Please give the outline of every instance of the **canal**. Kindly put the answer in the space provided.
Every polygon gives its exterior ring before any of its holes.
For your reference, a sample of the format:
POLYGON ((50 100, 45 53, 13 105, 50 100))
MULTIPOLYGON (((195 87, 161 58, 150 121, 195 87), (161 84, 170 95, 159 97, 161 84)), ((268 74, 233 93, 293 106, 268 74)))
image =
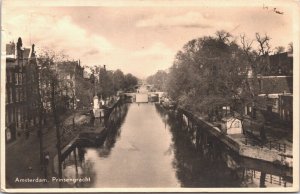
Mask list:
POLYGON ((275 166, 270 164, 243 158, 236 156, 223 146, 218 140, 210 139, 204 143, 196 143, 195 138, 196 134, 195 131, 188 129, 184 122, 177 119, 175 114, 167 112, 159 106, 149 103, 132 103, 123 105, 111 113, 107 128, 108 130, 106 138, 103 144, 99 147, 76 147, 75 156, 73 151, 66 159, 63 164, 63 170, 64 178, 73 178, 88 177, 89 181, 85 182, 69 183, 66 187, 118 188, 129 187, 133 188, 142 187, 152 188, 155 187, 191 187, 195 188, 216 187, 284 187, 292 185, 291 177, 287 176, 287 170, 275 166))

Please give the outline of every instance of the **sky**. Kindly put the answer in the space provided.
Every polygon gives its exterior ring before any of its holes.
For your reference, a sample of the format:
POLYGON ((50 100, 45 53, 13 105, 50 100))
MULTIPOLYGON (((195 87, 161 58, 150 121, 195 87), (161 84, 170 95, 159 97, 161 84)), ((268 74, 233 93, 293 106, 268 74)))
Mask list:
POLYGON ((86 66, 105 65, 111 70, 121 69, 125 73, 131 73, 140 78, 144 78, 155 73, 159 70, 165 70, 171 67, 176 53, 190 40, 204 36, 214 36, 216 31, 225 30, 231 33, 238 40, 240 34, 245 34, 249 40, 255 39, 255 33, 268 34, 271 38, 271 47, 286 46, 293 40, 293 9, 283 4, 274 6, 261 2, 253 6, 216 6, 206 6, 200 3, 190 6, 169 6, 157 4, 150 6, 139 4, 132 6, 112 6, 108 5, 76 6, 76 0, 66 6, 58 4, 44 5, 24 3, 27 1, 18 1, 18 3, 4 4, 2 19, 2 32, 7 43, 11 41, 17 42, 18 37, 22 37, 23 45, 29 47, 34 43, 37 49, 48 48, 66 53, 70 59, 81 60, 81 64, 86 66), (275 8, 284 14, 274 13, 275 8))

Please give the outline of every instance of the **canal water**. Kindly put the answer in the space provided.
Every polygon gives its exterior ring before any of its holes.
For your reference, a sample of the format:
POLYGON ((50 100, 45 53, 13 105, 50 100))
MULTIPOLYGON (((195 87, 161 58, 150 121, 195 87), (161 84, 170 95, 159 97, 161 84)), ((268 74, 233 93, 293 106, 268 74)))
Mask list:
POLYGON ((82 178, 87 177, 90 181, 79 183, 71 183, 66 186, 73 187, 81 187, 104 188, 112 187, 117 188, 132 187, 130 188, 144 187, 148 188, 161 187, 165 188, 170 187, 191 187, 195 188, 214 187, 287 187, 292 185, 291 177, 287 177, 287 169, 281 169, 270 164, 240 158, 234 155, 217 140, 211 139, 202 144, 196 143, 195 138, 197 134, 181 121, 177 119, 175 114, 167 112, 159 106, 149 103, 134 103, 123 105, 111 113, 110 119, 107 126, 108 132, 104 143, 99 147, 79 147, 66 158, 63 164, 63 173, 65 178, 82 178))

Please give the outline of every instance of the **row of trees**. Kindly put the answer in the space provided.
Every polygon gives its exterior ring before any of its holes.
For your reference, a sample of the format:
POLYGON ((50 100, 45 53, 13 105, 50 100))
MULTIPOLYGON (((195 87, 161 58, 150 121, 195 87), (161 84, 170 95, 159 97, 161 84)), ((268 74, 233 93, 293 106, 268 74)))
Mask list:
POLYGON ((165 90, 166 86, 166 82, 168 74, 166 74, 168 73, 162 70, 159 70, 158 72, 153 75, 150 76, 146 79, 147 83, 153 85, 155 89, 161 91, 165 90))
POLYGON ((109 97, 114 96, 119 91, 125 91, 129 90, 135 86, 136 86, 138 82, 138 78, 133 75, 129 73, 128 74, 124 74, 120 69, 118 69, 114 71, 107 70, 105 65, 102 67, 97 66, 92 69, 91 81, 94 85, 94 94, 105 99, 109 97))
POLYGON ((56 129, 58 162, 59 170, 59 177, 62 177, 62 171, 61 167, 62 163, 61 155, 62 137, 63 132, 62 125, 62 117, 69 108, 73 113, 73 125, 74 127, 75 111, 76 105, 82 104, 81 106, 89 107, 95 94, 107 98, 115 95, 118 90, 124 90, 137 84, 137 78, 129 73, 125 75, 121 70, 111 71, 106 70, 105 66, 96 68, 89 80, 84 79, 82 74, 77 75, 76 68, 76 64, 72 64, 71 67, 66 66, 69 62, 68 57, 61 52, 56 52, 50 49, 45 49, 36 56, 31 57, 32 63, 30 71, 33 76, 33 84, 35 92, 32 94, 32 98, 35 103, 39 113, 39 128, 38 132, 40 140, 40 157, 42 163, 43 155, 43 128, 42 124, 48 116, 53 117, 54 124, 56 129), (67 106, 65 105, 71 102, 71 106, 67 106), (66 67, 61 69, 60 66, 66 67))
MULTIPOLYGON (((241 35, 239 39, 234 39, 232 35, 225 31, 217 31, 215 36, 206 36, 188 41, 176 55, 174 62, 168 73, 160 71, 152 76, 148 77, 148 83, 154 84, 157 88, 165 90, 171 98, 179 103, 179 105, 191 110, 198 112, 205 112, 212 116, 217 113, 217 109, 224 106, 228 106, 232 108, 233 112, 243 115, 245 105, 261 106, 261 102, 258 98, 258 88, 259 83, 257 78, 259 74, 268 74, 270 70, 269 54, 271 53, 270 40, 271 38, 267 35, 255 34, 255 40, 248 40, 245 35, 241 35), (258 45, 255 49, 253 45, 258 45)), ((292 43, 287 50, 292 51, 292 43)))

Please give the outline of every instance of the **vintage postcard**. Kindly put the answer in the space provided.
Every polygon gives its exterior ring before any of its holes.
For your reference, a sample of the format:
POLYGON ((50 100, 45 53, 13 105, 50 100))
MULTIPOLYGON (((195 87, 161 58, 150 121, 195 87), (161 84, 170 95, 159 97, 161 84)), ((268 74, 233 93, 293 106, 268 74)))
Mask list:
POLYGON ((1 192, 15 193, 34 192, 245 192, 299 192, 299 21, 300 7, 298 1, 264 0, 257 1, 221 0, 206 1, 198 0, 181 1, 177 0, 59 0, 3 0, 1 3, 1 192))

